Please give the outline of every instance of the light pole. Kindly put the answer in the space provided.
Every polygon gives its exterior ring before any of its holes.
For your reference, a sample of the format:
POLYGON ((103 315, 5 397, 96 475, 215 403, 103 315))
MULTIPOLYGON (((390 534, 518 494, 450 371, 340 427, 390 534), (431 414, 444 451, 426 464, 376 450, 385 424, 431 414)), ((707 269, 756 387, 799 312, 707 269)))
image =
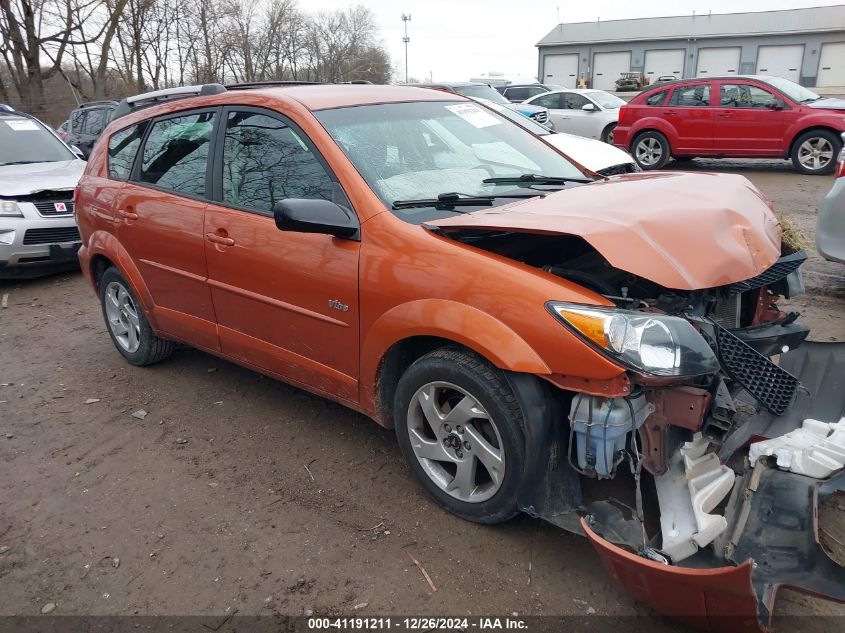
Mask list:
POLYGON ((411 20, 411 14, 402 14, 401 18, 404 24, 404 33, 403 41, 405 48, 405 83, 408 83, 408 44, 410 40, 408 33, 408 24, 411 20))

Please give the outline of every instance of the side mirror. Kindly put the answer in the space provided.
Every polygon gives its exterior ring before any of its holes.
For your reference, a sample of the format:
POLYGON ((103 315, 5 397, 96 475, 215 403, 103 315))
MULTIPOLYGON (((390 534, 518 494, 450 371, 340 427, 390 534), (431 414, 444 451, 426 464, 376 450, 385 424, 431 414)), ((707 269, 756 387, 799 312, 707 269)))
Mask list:
POLYGON ((82 160, 86 160, 85 156, 83 152, 78 146, 74 145, 72 147, 71 145, 71 150, 77 157, 78 158, 82 160))
POLYGON ((596 111, 596 106, 592 103, 588 103, 581 107, 583 111, 591 112, 596 111))
POLYGON ((767 107, 774 110, 782 110, 785 108, 785 104, 783 100, 776 98, 774 98, 767 103, 767 107))
POLYGON ((291 198, 277 202, 273 209, 273 215, 278 230, 307 233, 327 234, 343 238, 352 238, 358 233, 359 227, 358 219, 352 211, 333 202, 321 199, 301 199, 291 198))

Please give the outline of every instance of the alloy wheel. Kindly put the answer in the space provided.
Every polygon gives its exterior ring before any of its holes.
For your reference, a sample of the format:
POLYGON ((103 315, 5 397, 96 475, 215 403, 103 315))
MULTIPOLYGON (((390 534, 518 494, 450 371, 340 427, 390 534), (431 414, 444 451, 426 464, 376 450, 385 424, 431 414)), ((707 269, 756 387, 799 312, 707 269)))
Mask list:
POLYGON ((828 139, 821 137, 814 137, 808 139, 801 144, 798 150, 798 161, 805 169, 813 171, 819 171, 824 169, 833 160, 834 152, 833 146, 828 139))
POLYGON ((637 144, 635 150, 636 159, 641 165, 650 166, 657 164, 661 160, 663 152, 662 146, 658 140, 652 137, 641 139, 637 144))
POLYGON ((439 381, 428 383, 419 388, 411 400, 408 410, 408 431, 412 449, 424 472, 440 489, 456 499, 470 503, 480 503, 493 497, 503 484, 505 473, 505 453, 501 437, 494 421, 475 397, 457 385, 439 381))
POLYGON ((135 353, 140 347, 140 321, 137 307, 130 294, 124 285, 113 280, 107 286, 105 292, 105 307, 108 325, 111 331, 119 345, 128 353, 135 353))

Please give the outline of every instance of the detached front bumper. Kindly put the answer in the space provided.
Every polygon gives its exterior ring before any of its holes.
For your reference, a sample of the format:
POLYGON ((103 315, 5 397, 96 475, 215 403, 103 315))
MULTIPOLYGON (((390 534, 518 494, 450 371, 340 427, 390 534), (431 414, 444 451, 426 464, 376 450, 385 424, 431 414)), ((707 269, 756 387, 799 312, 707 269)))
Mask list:
MULTIPOLYGON (((838 602, 845 602, 845 546, 841 540, 845 527, 845 471, 839 471, 824 481, 778 469, 772 460, 760 459, 738 476, 724 512, 728 527, 712 546, 676 566, 654 562, 611 543, 619 528, 609 528, 590 514, 581 520, 581 526, 606 568, 633 596, 660 612, 677 617, 701 629, 727 633, 769 630, 779 589, 783 587, 838 602)), ((780 366, 796 376, 804 387, 791 407, 781 415, 762 412, 748 418, 726 442, 719 455, 723 463, 741 461, 751 440, 778 437, 797 428, 806 417, 836 423, 845 413, 845 343, 807 343, 782 357, 780 366)))

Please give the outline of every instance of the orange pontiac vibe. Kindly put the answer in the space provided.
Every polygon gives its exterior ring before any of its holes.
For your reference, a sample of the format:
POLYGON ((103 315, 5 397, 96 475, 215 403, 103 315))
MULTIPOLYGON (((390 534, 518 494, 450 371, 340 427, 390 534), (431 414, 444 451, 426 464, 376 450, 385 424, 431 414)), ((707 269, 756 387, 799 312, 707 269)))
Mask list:
POLYGON ((496 524, 522 511, 588 537, 604 567, 639 600, 699 627, 732 632, 766 629, 780 585, 845 601, 845 552, 819 525, 841 511, 845 455, 845 345, 810 342, 798 314, 779 310, 778 300, 803 291, 799 267, 807 256, 781 243, 781 229, 769 201, 741 175, 650 172, 605 178, 586 170, 525 129, 459 95, 399 85, 207 85, 152 92, 124 100, 92 153, 76 194, 82 268, 98 296, 115 349, 135 366, 164 361, 179 341, 344 404, 395 430, 398 444, 418 482, 436 504, 469 521, 496 524))

